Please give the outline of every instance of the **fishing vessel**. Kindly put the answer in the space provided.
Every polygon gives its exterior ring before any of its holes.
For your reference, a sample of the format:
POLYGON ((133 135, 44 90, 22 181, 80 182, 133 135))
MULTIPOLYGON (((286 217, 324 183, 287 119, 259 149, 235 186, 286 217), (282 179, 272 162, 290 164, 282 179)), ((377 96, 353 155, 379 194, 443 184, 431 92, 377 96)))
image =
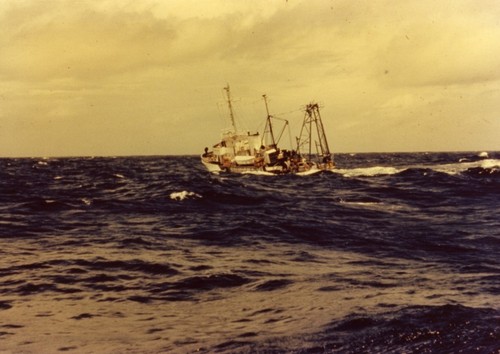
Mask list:
POLYGON ((244 174, 263 174, 267 175, 286 174, 308 175, 324 171, 331 171, 334 167, 332 155, 329 149, 319 109, 319 105, 315 103, 308 104, 305 109, 305 114, 299 136, 296 139, 296 149, 290 150, 280 148, 279 144, 285 131, 290 130, 288 120, 272 116, 269 112, 266 94, 263 97, 267 114, 264 130, 262 135, 258 132, 254 133, 238 131, 233 110, 229 85, 224 88, 227 98, 231 128, 223 132, 220 141, 214 145, 210 151, 207 146, 201 157, 201 161, 208 171, 212 173, 226 172, 244 174))

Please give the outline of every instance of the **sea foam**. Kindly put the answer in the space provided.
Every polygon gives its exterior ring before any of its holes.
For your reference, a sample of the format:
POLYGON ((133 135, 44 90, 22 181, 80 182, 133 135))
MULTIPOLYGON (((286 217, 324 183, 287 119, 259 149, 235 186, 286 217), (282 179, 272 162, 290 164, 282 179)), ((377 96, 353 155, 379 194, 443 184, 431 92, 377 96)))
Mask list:
POLYGON ((345 177, 368 177, 384 175, 391 175, 396 174, 403 171, 405 169, 399 169, 392 167, 375 166, 373 167, 362 168, 346 169, 336 169, 332 172, 340 173, 345 177))
POLYGON ((189 191, 181 191, 179 192, 174 192, 170 193, 170 199, 175 200, 183 200, 187 198, 201 198, 202 196, 196 193, 189 191))

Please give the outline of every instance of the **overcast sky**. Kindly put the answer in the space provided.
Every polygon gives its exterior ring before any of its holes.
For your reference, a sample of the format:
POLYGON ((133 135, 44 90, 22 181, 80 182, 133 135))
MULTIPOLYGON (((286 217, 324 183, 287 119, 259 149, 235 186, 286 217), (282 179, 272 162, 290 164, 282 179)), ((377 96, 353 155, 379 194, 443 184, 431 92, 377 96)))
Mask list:
POLYGON ((261 95, 267 93, 271 114, 290 120, 292 128, 297 129, 303 117, 302 107, 313 100, 319 102, 331 149, 335 152, 344 152, 500 150, 500 0, 140 0, 0 0, 0 156, 80 156, 197 154, 218 141, 222 130, 229 125, 222 88, 229 82, 235 102, 236 115, 242 126, 251 131, 262 129, 266 114, 261 95))

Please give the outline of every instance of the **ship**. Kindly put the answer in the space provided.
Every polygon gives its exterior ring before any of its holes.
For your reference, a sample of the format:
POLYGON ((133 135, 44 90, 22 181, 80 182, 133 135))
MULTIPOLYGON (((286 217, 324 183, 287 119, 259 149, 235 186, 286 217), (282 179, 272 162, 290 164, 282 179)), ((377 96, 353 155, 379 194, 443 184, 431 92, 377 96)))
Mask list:
POLYGON ((284 175, 288 174, 303 175, 310 175, 325 171, 332 171, 334 167, 333 155, 330 151, 318 104, 314 103, 307 104, 304 109, 305 114, 299 134, 296 138, 296 145, 294 149, 284 149, 279 146, 281 139, 286 131, 290 129, 289 121, 270 114, 266 95, 262 95, 265 105, 267 115, 263 132, 252 133, 238 130, 233 109, 229 84, 224 89, 227 99, 231 127, 222 133, 220 141, 213 145, 211 151, 207 146, 201 156, 201 162, 209 172, 217 174, 222 173, 269 175, 284 175))

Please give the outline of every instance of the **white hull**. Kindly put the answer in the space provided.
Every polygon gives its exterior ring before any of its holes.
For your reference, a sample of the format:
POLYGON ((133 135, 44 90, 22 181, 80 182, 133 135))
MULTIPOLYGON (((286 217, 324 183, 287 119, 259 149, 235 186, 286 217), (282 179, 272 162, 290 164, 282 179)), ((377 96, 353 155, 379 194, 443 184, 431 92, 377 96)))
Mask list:
POLYGON ((210 162, 208 158, 201 155, 201 162, 210 173, 218 174, 221 172, 225 172, 237 174, 242 174, 261 175, 270 176, 286 174, 290 174, 300 176, 308 176, 323 172, 332 172, 334 167, 328 167, 313 165, 309 169, 301 171, 293 171, 284 169, 280 166, 257 167, 252 165, 241 166, 236 163, 233 163, 225 167, 216 162, 210 162))
POLYGON ((312 175, 322 172, 322 170, 317 168, 316 166, 315 166, 310 169, 306 171, 294 173, 297 174, 295 175, 304 176, 312 175))
POLYGON ((211 162, 207 162, 205 158, 202 155, 201 160, 201 162, 210 173, 218 173, 222 171, 220 166, 219 165, 219 164, 211 162))

